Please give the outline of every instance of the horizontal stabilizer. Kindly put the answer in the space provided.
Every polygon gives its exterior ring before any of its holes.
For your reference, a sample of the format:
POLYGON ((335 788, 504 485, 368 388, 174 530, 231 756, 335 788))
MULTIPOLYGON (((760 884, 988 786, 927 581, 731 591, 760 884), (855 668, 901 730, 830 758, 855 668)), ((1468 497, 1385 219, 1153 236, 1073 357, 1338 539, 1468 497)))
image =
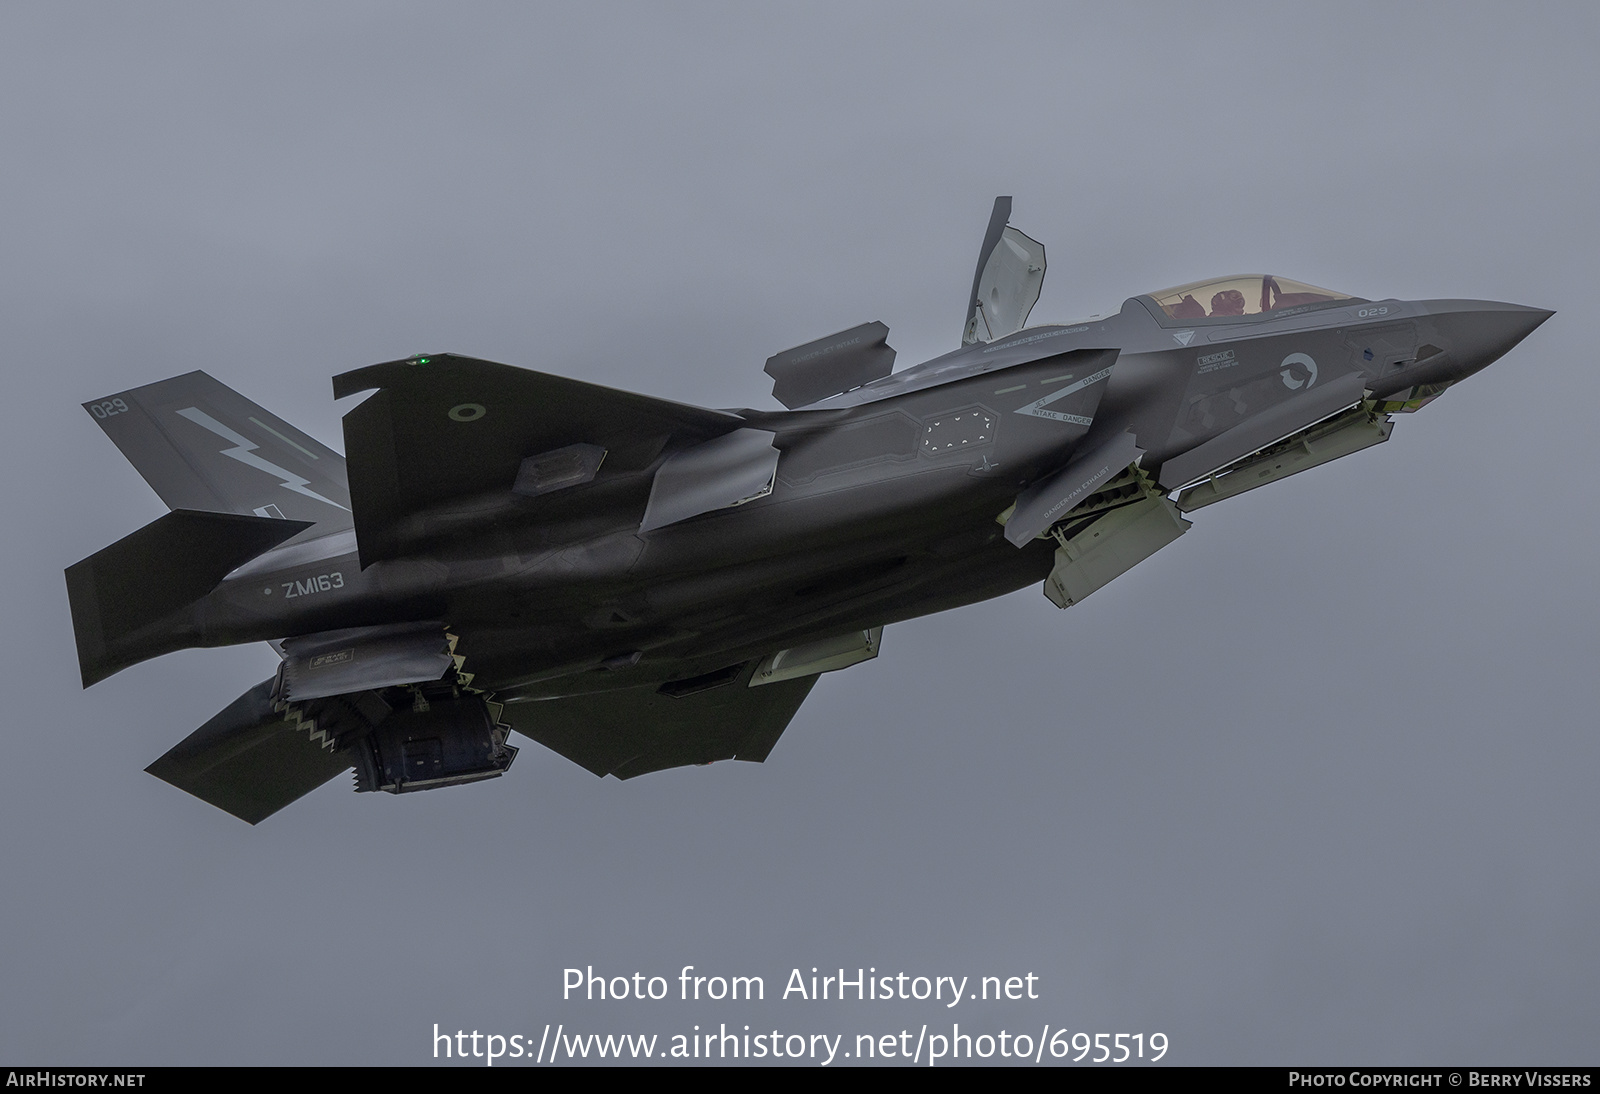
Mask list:
POLYGON ((86 403, 83 407, 170 508, 283 518, 317 524, 317 536, 352 528, 344 459, 336 452, 198 370, 86 403))
POLYGON ((274 681, 268 680, 254 687, 145 769, 151 774, 253 825, 352 767, 350 752, 332 752, 274 711, 271 696, 274 681))
POLYGON ((890 328, 877 320, 787 350, 768 358, 763 371, 774 379, 773 397, 785 407, 795 409, 861 386, 891 374, 896 354, 886 341, 890 328))
POLYGON ((1235 462, 1360 402, 1364 396, 1365 379, 1361 373, 1349 373, 1320 386, 1300 392, 1188 451, 1165 461, 1160 470, 1159 482, 1162 487, 1171 490, 1190 484, 1235 462))
POLYGON ((374 388, 376 393, 346 414, 343 421, 356 530, 362 566, 403 554, 410 540, 410 518, 424 510, 473 497, 497 495, 509 503, 541 504, 630 476, 639 478, 641 504, 650 482, 643 475, 669 444, 685 448, 745 426, 739 415, 685 405, 492 362, 442 353, 371 366, 334 377, 335 396, 343 397, 374 388), (593 481, 529 499, 524 460, 578 444, 606 450, 593 481), (524 494, 515 493, 521 477, 524 494))
POLYGON ((307 522, 221 513, 176 510, 70 567, 65 572, 84 687, 140 661, 180 648, 184 640, 170 617, 210 592, 229 572, 310 527, 307 522))
POLYGON ((705 674, 703 686, 683 688, 647 686, 506 705, 502 716, 513 728, 601 776, 611 774, 623 779, 663 769, 730 759, 763 762, 813 686, 817 677, 813 675, 754 688, 748 686, 754 663, 733 672, 705 674))

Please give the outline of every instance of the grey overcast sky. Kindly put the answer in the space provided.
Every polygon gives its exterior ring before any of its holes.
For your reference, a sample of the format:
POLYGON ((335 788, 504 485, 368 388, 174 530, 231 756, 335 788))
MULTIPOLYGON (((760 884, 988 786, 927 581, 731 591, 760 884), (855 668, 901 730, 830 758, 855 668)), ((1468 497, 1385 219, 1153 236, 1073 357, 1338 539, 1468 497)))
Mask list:
POLYGON ((5 790, 0 801, 0 1063, 432 1063, 432 1030, 677 1034, 726 1025, 805 1034, 1023 1030, 1166 1033, 1177 1063, 1592 1063, 1600 1043, 1600 745, 1596 731, 1595 326, 1600 16, 1593 4, 117 4, 18 2, 0 6, 0 323, 4 339, 5 790), (905 366, 956 345, 977 248, 994 195, 1015 194, 1014 224, 1045 243, 1052 263, 1035 322, 1115 309, 1127 296, 1215 274, 1264 270, 1367 297, 1481 297, 1559 311, 1504 361, 1399 424, 1391 443, 1200 513, 1190 535, 1067 613, 1035 591, 888 628, 878 660, 823 678, 765 765, 717 764, 617 783, 530 744, 504 780, 394 799, 331 784, 254 830, 142 773, 145 765, 273 669, 267 647, 175 653, 80 691, 61 569, 165 511, 77 404, 198 367, 342 450, 332 373, 414 352, 450 350, 708 406, 771 406, 766 356, 855 323, 883 319, 905 366), (805 1002, 779 998, 792 968, 937 976, 1036 975, 1038 999, 999 1003, 805 1002), (768 998, 756 1003, 562 1001, 563 968, 608 973, 762 975, 768 998))

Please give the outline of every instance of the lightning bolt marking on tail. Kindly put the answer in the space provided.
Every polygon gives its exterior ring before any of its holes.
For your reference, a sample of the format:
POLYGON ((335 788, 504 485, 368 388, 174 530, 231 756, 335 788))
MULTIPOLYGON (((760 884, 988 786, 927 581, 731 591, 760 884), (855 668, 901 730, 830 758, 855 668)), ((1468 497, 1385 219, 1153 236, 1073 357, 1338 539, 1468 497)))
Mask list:
POLYGON ((309 489, 310 480, 293 474, 255 454, 259 445, 231 429, 194 407, 179 409, 176 413, 234 444, 235 448, 220 450, 221 454, 280 479, 280 485, 291 491, 346 511, 346 507, 309 489))

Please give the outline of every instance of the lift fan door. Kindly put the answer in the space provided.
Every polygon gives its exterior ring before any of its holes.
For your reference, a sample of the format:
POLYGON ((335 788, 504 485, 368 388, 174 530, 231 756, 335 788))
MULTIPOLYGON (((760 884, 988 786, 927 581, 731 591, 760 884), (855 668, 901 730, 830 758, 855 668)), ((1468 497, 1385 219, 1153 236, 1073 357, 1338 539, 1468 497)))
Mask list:
POLYGON ((963 339, 964 344, 987 343, 1021 330, 1040 295, 1046 269, 1045 251, 1042 244, 1007 224, 1011 210, 1011 198, 999 197, 996 201, 981 251, 963 339))

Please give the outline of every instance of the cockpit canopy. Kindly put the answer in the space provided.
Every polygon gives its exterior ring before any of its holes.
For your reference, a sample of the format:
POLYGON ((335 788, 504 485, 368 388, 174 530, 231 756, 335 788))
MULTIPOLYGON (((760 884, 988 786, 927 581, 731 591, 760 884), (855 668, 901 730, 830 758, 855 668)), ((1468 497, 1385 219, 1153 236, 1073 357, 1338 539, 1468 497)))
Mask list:
POLYGON ((1271 275, 1236 275, 1193 283, 1148 294, 1169 318, 1183 321, 1250 316, 1324 303, 1360 299, 1344 294, 1271 275))

